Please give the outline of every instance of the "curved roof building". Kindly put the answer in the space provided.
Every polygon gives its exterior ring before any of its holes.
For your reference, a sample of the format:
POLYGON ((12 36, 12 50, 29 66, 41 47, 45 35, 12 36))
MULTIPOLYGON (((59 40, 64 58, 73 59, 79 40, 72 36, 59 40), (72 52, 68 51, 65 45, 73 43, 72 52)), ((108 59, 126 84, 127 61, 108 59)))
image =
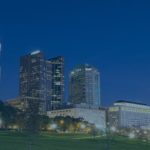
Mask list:
POLYGON ((100 98, 100 73, 96 68, 92 66, 87 64, 82 64, 84 65, 80 65, 75 68, 70 72, 69 81, 69 99, 72 104, 77 104, 89 106, 95 106, 99 107, 101 103, 100 98))

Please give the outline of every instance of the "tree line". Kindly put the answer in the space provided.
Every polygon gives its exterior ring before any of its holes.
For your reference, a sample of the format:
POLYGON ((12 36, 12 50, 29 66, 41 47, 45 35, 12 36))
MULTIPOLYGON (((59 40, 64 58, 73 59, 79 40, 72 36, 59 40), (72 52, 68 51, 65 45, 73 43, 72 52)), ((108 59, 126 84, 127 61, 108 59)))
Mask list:
POLYGON ((95 131, 95 126, 85 121, 81 118, 73 118, 69 116, 65 117, 60 116, 53 118, 49 118, 48 116, 40 114, 38 108, 39 108, 39 104, 37 103, 32 103, 34 102, 29 103, 29 107, 24 111, 22 111, 5 103, 1 101, 0 102, 0 117, 1 123, 0 128, 2 129, 9 130, 7 129, 13 130, 17 130, 21 132, 26 131, 32 133, 36 133, 41 131, 58 132, 73 132, 71 133, 80 132, 91 132, 95 131))

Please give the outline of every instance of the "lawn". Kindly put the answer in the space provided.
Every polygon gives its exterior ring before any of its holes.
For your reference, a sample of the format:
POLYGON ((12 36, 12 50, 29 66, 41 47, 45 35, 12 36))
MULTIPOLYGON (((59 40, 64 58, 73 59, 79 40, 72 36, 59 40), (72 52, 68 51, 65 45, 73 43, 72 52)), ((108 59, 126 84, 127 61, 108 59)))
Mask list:
MULTIPOLYGON (((34 137, 31 137, 17 133, 0 132, 0 150, 108 150, 107 145, 106 139, 102 138, 95 138, 91 137, 88 135, 50 135, 46 134, 34 137)), ((116 138, 110 141, 110 150, 149 150, 150 148, 150 143, 141 141, 139 140, 129 140, 126 138, 116 138)))

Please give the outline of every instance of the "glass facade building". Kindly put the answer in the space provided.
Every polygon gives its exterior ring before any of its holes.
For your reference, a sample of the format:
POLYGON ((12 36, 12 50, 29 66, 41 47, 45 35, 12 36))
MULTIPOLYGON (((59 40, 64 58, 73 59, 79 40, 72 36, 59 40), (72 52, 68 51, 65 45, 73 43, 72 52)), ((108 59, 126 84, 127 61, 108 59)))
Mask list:
POLYGON ((114 102, 114 106, 110 107, 108 111, 108 118, 111 126, 113 126, 119 128, 141 128, 146 127, 150 125, 150 106, 148 106, 144 104, 137 103, 125 101, 119 101, 115 103, 114 102))
POLYGON ((64 100, 64 58, 60 56, 53 58, 48 61, 51 65, 52 74, 51 79, 51 91, 52 89, 51 94, 51 107, 52 111, 54 109, 58 109, 63 106, 64 100))
POLYGON ((100 107, 101 103, 100 98, 100 75, 99 71, 95 68, 87 64, 83 65, 81 65, 72 70, 69 77, 69 99, 71 103, 77 105, 75 104, 83 105, 91 107, 93 106, 98 107, 100 107))
POLYGON ((61 65, 60 67, 59 60, 60 62, 60 57, 58 57, 54 59, 49 60, 45 60, 43 53, 39 51, 35 51, 25 56, 22 56, 20 60, 20 88, 19 86, 21 100, 24 102, 26 109, 28 106, 29 102, 33 101, 35 102, 39 102, 40 107, 40 112, 45 112, 54 108, 56 108, 56 104, 54 102, 54 97, 58 98, 56 100, 55 98, 57 105, 60 105, 64 99, 63 98, 64 92, 63 88, 64 88, 64 75, 62 69, 61 71, 61 75, 59 73, 59 67, 64 68, 61 66, 64 66, 62 61, 61 65), (61 85, 56 86, 55 85, 54 87, 55 83, 61 85), (58 82, 56 83, 57 78, 59 81, 59 84, 58 82), (61 77, 63 78, 58 78, 58 76, 63 76, 61 77), (59 92, 59 89, 61 89, 61 92, 59 92))
POLYGON ((45 74, 46 74, 44 57, 43 53, 39 51, 35 51, 35 52, 29 54, 25 56, 21 57, 20 64, 20 89, 19 87, 20 93, 20 97, 22 101, 23 99, 25 106, 25 108, 27 108, 29 103, 31 102, 35 102, 36 100, 37 104, 39 102, 40 107, 40 111, 42 112, 46 111, 46 99, 47 101, 46 92, 46 85, 45 87, 46 82, 46 78, 45 74))

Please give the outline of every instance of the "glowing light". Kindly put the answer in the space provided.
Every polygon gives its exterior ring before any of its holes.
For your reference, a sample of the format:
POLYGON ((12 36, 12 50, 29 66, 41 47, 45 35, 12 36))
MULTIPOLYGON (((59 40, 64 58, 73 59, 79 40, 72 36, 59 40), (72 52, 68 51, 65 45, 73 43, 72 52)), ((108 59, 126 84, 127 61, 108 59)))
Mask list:
POLYGON ((116 112, 119 111, 119 107, 112 107, 108 109, 110 110, 108 111, 112 112, 116 112))
POLYGON ((130 139, 134 139, 135 137, 135 135, 132 131, 130 134, 129 132, 129 137, 130 139))
POLYGON ((57 128, 57 124, 52 124, 51 127, 52 130, 55 130, 57 128))
POLYGON ((18 126, 17 125, 13 125, 12 129, 13 128, 14 129, 18 129, 18 126))
POLYGON ((91 68, 85 68, 86 71, 91 71, 93 69, 91 68))
POLYGON ((64 124, 64 120, 61 120, 60 123, 62 126, 64 124))
POLYGON ((86 128, 85 124, 81 124, 80 127, 81 129, 85 129, 86 128))
POLYGON ((33 52, 30 54, 33 55, 40 53, 40 50, 37 50, 33 52))
POLYGON ((113 132, 116 132, 116 127, 113 126, 109 129, 113 132))

